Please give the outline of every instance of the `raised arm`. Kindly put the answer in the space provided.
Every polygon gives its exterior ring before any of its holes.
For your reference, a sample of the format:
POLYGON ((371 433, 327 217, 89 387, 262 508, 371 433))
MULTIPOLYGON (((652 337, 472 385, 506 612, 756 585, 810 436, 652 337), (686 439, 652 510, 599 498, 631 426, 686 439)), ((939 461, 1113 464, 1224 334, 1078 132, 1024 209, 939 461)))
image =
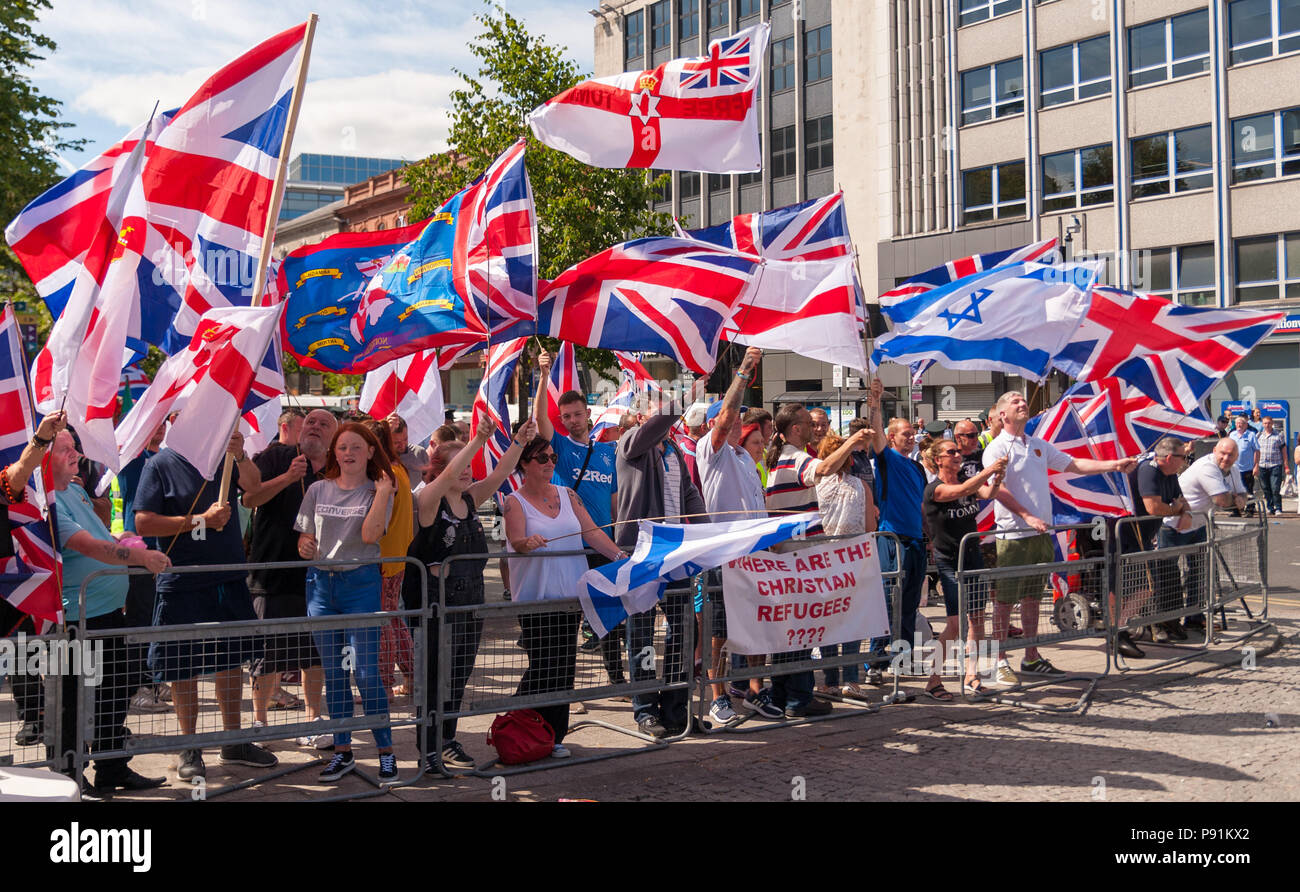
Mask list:
POLYGON ((882 453, 887 446, 887 442, 881 407, 883 392, 883 385, 878 377, 872 379, 868 398, 869 414, 869 428, 872 432, 871 443, 872 450, 876 454, 882 453))
POLYGON ((534 400, 533 414, 538 434, 549 441, 553 438, 555 431, 547 410, 547 400, 541 398, 541 394, 544 390, 548 381, 553 361, 551 354, 544 350, 539 353, 537 360, 539 369, 539 391, 538 398, 534 400))
POLYGON ((983 499, 994 498, 1001 485, 1002 477, 1008 463, 1008 458, 1004 456, 961 484, 941 484, 936 487, 933 494, 936 502, 953 501, 974 494, 983 499))
POLYGON ((16 499, 20 499, 25 488, 32 474, 41 461, 56 435, 66 427, 66 414, 62 411, 57 411, 44 417, 34 434, 32 440, 25 445, 19 458, 5 469, 10 488, 16 499))
POLYGON ((860 430, 847 438, 843 444, 825 459, 820 461, 815 472, 817 477, 822 477, 831 474, 838 473, 851 457, 853 451, 858 447, 872 442, 876 431, 870 428, 860 430))
POLYGON ((720 451, 727 442, 735 425, 740 422, 740 408, 744 390, 752 382, 762 351, 755 347, 750 347, 746 350, 742 363, 724 397, 710 434, 712 447, 715 452, 720 451))
POLYGON ((496 492, 516 467, 524 446, 538 435, 537 425, 532 418, 523 424, 516 433, 509 448, 501 457, 493 471, 483 480, 475 483, 468 490, 476 506, 496 492))

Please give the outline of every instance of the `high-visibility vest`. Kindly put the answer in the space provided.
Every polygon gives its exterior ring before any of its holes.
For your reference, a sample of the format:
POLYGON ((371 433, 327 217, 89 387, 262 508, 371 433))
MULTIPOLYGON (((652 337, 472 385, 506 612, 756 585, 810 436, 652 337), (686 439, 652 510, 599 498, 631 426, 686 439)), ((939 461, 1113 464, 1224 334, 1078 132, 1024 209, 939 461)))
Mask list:
POLYGON ((124 516, 124 502, 118 476, 113 476, 110 486, 112 515, 111 519, 110 532, 115 536, 125 533, 124 516))

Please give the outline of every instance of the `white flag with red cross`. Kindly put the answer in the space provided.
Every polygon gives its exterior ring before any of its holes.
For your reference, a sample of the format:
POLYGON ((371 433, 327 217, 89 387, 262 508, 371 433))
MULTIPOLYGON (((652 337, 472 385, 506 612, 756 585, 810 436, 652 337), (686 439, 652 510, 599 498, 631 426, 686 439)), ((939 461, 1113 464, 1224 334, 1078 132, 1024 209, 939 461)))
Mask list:
POLYGON ((707 56, 670 60, 653 69, 587 80, 550 99, 530 114, 529 122, 538 140, 589 165, 608 168, 649 168, 700 171, 724 174, 760 171, 762 156, 755 99, 769 36, 769 24, 763 23, 709 43, 707 56))
POLYGON ((358 408, 376 418, 385 418, 394 413, 400 416, 406 425, 409 443, 415 444, 423 442, 444 422, 444 406, 438 364, 438 349, 431 349, 404 356, 367 373, 360 396, 358 408))

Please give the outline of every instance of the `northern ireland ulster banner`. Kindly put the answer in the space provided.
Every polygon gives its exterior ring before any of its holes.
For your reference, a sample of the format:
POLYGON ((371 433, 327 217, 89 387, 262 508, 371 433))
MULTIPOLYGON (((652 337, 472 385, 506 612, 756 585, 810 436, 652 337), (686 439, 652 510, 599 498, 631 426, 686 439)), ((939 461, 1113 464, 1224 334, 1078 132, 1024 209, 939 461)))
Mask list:
POLYGON ((609 168, 651 168, 728 173, 757 172, 762 158, 755 99, 770 29, 765 22, 709 43, 707 56, 672 60, 649 70, 587 80, 550 99, 531 113, 528 120, 537 139, 590 165, 609 168))

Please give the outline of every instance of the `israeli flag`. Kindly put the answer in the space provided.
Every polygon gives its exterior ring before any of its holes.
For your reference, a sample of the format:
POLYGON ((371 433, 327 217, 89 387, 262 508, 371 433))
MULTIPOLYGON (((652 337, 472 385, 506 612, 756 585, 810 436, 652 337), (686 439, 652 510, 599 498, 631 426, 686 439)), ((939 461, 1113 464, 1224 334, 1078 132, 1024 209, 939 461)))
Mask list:
POLYGON ((640 521, 637 544, 631 557, 590 570, 582 577, 579 595, 587 619, 597 637, 604 637, 631 615, 649 610, 662 598, 667 582, 683 580, 757 551, 768 549, 781 542, 804 536, 808 529, 820 523, 819 512, 813 511, 771 518, 685 525, 640 521))
POLYGON ((886 360, 904 365, 929 359, 950 369, 995 370, 1041 381, 1050 367, 1051 358, 1063 348, 1079 327, 1091 301, 1091 290, 1103 265, 1099 261, 1048 265, 1027 261, 1004 265, 955 280, 949 284, 880 309, 893 324, 891 332, 878 339, 871 358, 873 368, 886 360))

